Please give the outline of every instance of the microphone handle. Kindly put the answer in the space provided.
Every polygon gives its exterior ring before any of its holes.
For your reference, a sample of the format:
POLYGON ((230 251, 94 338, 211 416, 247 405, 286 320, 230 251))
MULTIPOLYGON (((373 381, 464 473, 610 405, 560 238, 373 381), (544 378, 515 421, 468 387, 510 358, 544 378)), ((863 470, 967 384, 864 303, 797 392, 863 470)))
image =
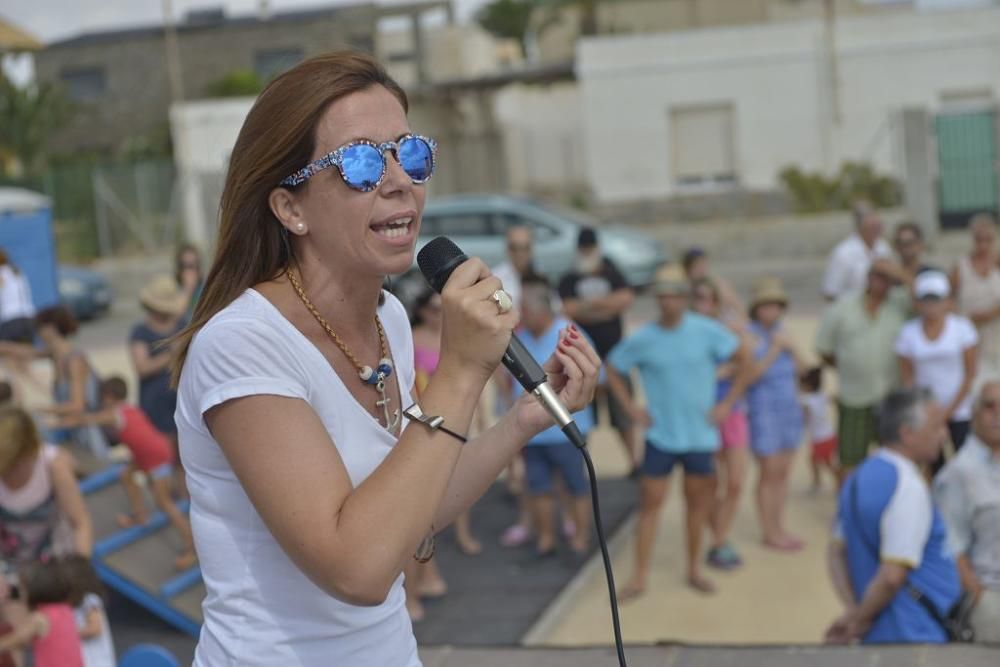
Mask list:
POLYGON ((516 334, 513 334, 502 359, 503 364, 528 394, 532 393, 538 386, 547 381, 547 376, 539 364, 524 346, 516 334))

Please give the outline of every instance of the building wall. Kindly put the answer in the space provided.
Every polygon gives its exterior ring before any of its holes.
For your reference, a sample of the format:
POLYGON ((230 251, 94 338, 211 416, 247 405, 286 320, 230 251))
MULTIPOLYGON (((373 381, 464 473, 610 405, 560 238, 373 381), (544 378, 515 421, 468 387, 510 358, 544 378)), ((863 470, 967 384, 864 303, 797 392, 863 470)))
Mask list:
POLYGON ((891 130, 894 114, 906 107, 942 108, 942 97, 965 91, 994 97, 1000 89, 1000 9, 927 15, 911 14, 858 16, 838 21, 837 38, 841 123, 834 123, 832 86, 823 23, 817 20, 659 35, 584 39, 578 53, 577 72, 582 98, 589 182, 596 196, 603 203, 666 198, 691 191, 677 183, 669 118, 672 110, 715 105, 732 105, 736 189, 765 190, 776 188, 778 172, 786 166, 832 170, 846 160, 871 160, 879 169, 896 172, 899 166, 891 130))
MULTIPOLYGON (((104 72, 105 93, 81 105, 71 124, 55 137, 56 149, 61 152, 84 150, 111 152, 119 150, 128 142, 166 130, 170 95, 163 35, 159 30, 115 34, 53 45, 35 55, 38 81, 63 82, 63 72, 85 68, 97 68, 104 72)), ((256 54, 271 50, 299 50, 304 58, 341 48, 355 48, 371 52, 374 48, 375 12, 374 7, 365 5, 340 9, 326 14, 311 15, 307 20, 278 19, 202 26, 178 25, 178 40, 185 99, 194 100, 206 97, 209 85, 236 69, 254 70, 256 54)))

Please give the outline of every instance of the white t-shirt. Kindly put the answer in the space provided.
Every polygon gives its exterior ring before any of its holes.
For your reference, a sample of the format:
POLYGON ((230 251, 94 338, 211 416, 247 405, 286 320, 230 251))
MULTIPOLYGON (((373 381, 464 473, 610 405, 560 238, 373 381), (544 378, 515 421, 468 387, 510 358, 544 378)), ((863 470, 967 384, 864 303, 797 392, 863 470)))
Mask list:
POLYGON ((111 632, 104 606, 103 601, 99 595, 92 593, 86 594, 80 607, 74 609, 75 620, 78 629, 85 626, 88 613, 93 609, 98 609, 101 617, 102 633, 95 637, 81 641, 84 667, 116 667, 117 663, 111 632))
POLYGON ((807 426, 811 443, 822 443, 835 435, 835 430, 829 415, 829 398, 821 392, 804 393, 800 399, 807 412, 808 417, 807 426))
POLYGON ((0 266, 0 322, 23 318, 33 318, 36 313, 32 298, 30 286, 24 274, 14 271, 10 265, 0 266))
MULTIPOLYGON (((939 404, 946 408, 954 400, 963 382, 965 373, 963 354, 965 350, 978 344, 978 334, 972 322, 964 316, 949 314, 941 333, 936 340, 931 341, 926 337, 919 319, 911 320, 904 325, 896 339, 895 350, 898 355, 910 359, 914 366, 916 386, 929 389, 939 404)), ((950 418, 955 421, 969 420, 971 416, 972 392, 969 393, 950 418)))
MULTIPOLYGON (((311 405, 327 429, 340 454, 353 485, 361 484, 389 453, 397 441, 354 398, 317 348, 257 291, 248 290, 204 325, 192 342, 180 380, 176 416, 180 448, 191 499, 190 518, 207 595, 203 604, 204 622, 194 661, 195 667, 324 667, 343 664, 353 667, 420 667, 416 643, 404 604, 403 575, 398 576, 383 604, 371 607, 354 606, 334 598, 311 582, 279 546, 245 493, 217 442, 207 429, 203 416, 210 408, 235 398, 263 394, 300 398, 311 405)), ((414 383, 412 338, 405 310, 396 298, 389 294, 379 311, 401 387, 405 393, 414 383)))
POLYGON ((521 279, 520 275, 514 267, 508 260, 491 268, 491 273, 500 280, 503 285, 504 290, 510 295, 514 305, 519 308, 521 303, 521 279))
POLYGON ((877 259, 891 256, 891 246, 883 239, 879 237, 873 248, 869 248, 857 233, 853 233, 841 242, 831 252, 824 278, 822 290, 825 297, 837 298, 847 293, 863 290, 867 283, 867 276, 872 262, 877 259))

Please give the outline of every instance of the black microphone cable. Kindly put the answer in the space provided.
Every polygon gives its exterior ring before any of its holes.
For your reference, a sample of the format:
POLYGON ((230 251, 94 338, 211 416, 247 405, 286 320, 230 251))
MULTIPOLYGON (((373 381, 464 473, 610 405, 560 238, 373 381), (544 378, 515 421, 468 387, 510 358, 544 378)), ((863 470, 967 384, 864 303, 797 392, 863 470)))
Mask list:
POLYGON ((595 528, 602 557, 609 594, 616 651, 620 667, 626 667, 626 662, 621 631, 618 604, 613 572, 609 553, 604 533, 599 503, 599 497, 596 479, 596 473, 592 459, 586 446, 586 439, 575 422, 570 422, 562 430, 568 439, 581 453, 587 469, 590 485, 595 528))

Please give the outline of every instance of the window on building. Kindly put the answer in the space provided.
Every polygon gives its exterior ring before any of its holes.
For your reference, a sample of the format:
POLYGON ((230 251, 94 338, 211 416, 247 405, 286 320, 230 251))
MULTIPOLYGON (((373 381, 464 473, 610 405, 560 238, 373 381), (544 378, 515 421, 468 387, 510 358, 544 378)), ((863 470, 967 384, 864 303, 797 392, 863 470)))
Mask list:
POLYGON ((677 184, 697 186, 734 184, 737 180, 733 105, 723 104, 671 109, 670 114, 672 160, 674 177, 677 184))
POLYGON ((254 56, 254 71, 262 81, 266 82, 300 63, 304 58, 303 50, 298 48, 274 49, 257 51, 254 56))
POLYGON ((106 90, 105 70, 100 67, 90 67, 65 70, 60 75, 68 98, 73 101, 80 102, 87 102, 100 98, 106 90))

